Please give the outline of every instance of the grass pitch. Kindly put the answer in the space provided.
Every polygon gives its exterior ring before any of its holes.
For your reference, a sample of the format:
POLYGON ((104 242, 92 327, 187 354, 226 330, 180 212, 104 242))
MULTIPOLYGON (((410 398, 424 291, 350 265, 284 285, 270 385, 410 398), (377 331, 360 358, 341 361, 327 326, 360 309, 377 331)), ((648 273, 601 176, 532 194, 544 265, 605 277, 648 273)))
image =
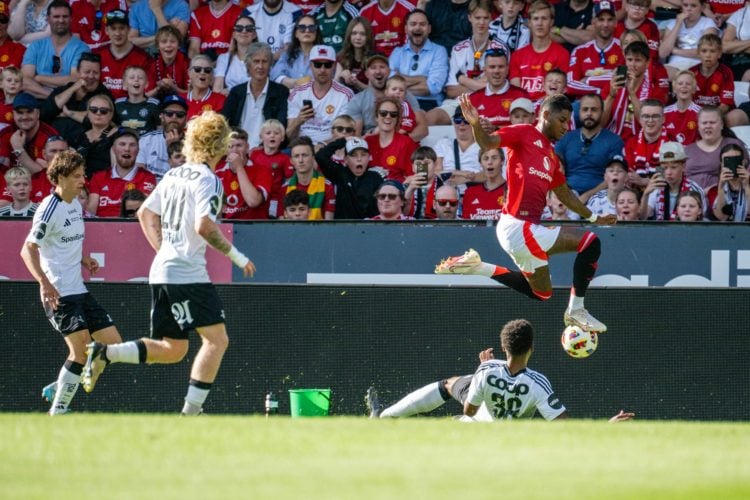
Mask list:
POLYGON ((349 417, 302 419, 225 416, 182 418, 171 415, 73 414, 55 418, 33 414, 0 414, 0 499, 157 498, 161 499, 266 498, 341 498, 345 499, 438 498, 697 498, 750 498, 750 425, 742 423, 695 423, 639 421, 611 424, 602 421, 575 420, 551 423, 540 421, 469 424, 446 419, 423 418, 383 421, 349 417))

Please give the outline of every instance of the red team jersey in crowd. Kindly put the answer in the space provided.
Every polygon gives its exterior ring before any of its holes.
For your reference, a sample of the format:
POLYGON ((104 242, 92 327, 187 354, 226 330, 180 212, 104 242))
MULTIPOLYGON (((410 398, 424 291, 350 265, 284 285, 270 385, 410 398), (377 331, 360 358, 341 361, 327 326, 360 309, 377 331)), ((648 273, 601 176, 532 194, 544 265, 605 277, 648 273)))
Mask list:
POLYGON ((48 178, 46 169, 45 169, 32 175, 32 188, 30 198, 32 202, 37 203, 41 202, 46 197, 54 191, 54 187, 48 178))
POLYGON ((721 14, 727 17, 736 11, 744 7, 746 0, 708 0, 708 4, 710 5, 711 9, 714 14, 721 14))
POLYGON ((701 107, 693 102, 685 111, 680 111, 676 103, 664 108, 665 121, 664 126, 669 134, 674 137, 679 142, 685 145, 691 144, 697 140, 697 134, 698 128, 697 124, 698 116, 701 107))
POLYGON ((500 137, 502 146, 507 148, 507 193, 502 212, 521 220, 538 223, 547 202, 547 192, 567 182, 552 144, 535 126, 525 124, 504 126, 493 134, 500 137))
POLYGON ((396 181, 403 182, 406 176, 412 175, 411 155, 419 145, 406 135, 396 133, 391 143, 385 147, 381 147, 379 138, 376 134, 365 136, 365 140, 368 144, 370 159, 369 165, 373 167, 377 166, 382 167, 388 170, 387 179, 398 180, 396 181))
POLYGON ((24 45, 13 41, 8 37, 5 41, 0 44, 0 69, 11 66, 21 69, 23 57, 26 49, 24 45))
POLYGON ((268 219, 270 194, 272 186, 272 171, 267 165, 255 164, 249 159, 244 168, 250 181, 263 195, 264 201, 257 207, 248 206, 242 194, 239 182, 236 173, 232 171, 229 165, 225 160, 214 173, 221 179, 224 190, 225 199, 223 213, 223 218, 237 220, 247 220, 268 219))
POLYGON ((154 60, 142 49, 134 45, 132 47, 128 54, 118 60, 111 52, 109 45, 106 46, 93 51, 101 56, 101 81, 103 85, 109 89, 115 100, 121 97, 127 97, 127 93, 123 88, 123 75, 126 68, 130 66, 137 66, 142 68, 146 71, 148 83, 145 90, 150 90, 154 86, 153 78, 150 72, 154 60))
POLYGON ((312 12, 316 8, 324 3, 324 0, 288 0, 293 4, 300 8, 304 14, 308 14, 312 12))
POLYGON ((250 161, 255 165, 263 165, 270 168, 272 176, 271 192, 269 196, 269 216, 275 218, 282 215, 280 209, 285 192, 282 188, 284 181, 292 176, 294 170, 291 164, 291 160, 289 156, 281 152, 277 152, 273 154, 266 154, 263 147, 258 147, 251 150, 249 156, 250 161))
POLYGON ((709 77, 702 74, 700 64, 691 67, 690 71, 695 75, 697 83, 697 90, 694 96, 695 101, 699 106, 711 105, 718 106, 723 103, 733 109, 734 105, 734 76, 730 67, 720 63, 718 67, 709 77))
POLYGON ((226 98, 223 94, 215 93, 209 88, 206 95, 200 99, 193 99, 192 91, 180 95, 185 99, 188 104, 187 121, 204 111, 212 110, 218 113, 222 110, 226 98))
MULTIPOLYGON (((650 50, 650 61, 659 61, 658 49, 660 42, 660 35, 658 27, 653 21, 646 19, 637 29, 643 33, 646 37, 648 46, 650 50)), ((614 34, 615 38, 620 39, 622 34, 626 30, 624 20, 617 23, 614 34)))
POLYGON ((662 143, 676 140, 663 128, 660 136, 656 141, 649 143, 645 138, 642 131, 625 141, 625 158, 630 172, 634 172, 642 176, 652 175, 655 171, 655 167, 660 164, 659 157, 659 153, 662 143))
POLYGON ((13 107, 12 102, 10 103, 0 102, 0 123, 11 125, 14 123, 13 114, 13 107))
POLYGON ((536 52, 531 44, 516 50, 510 62, 509 79, 519 78, 520 86, 527 92, 532 100, 537 100, 545 96, 543 85, 546 74, 553 69, 559 69, 567 74, 569 69, 570 53, 560 44, 553 42, 543 53, 536 52))
POLYGON ((99 202, 95 215, 99 217, 119 217, 122 197, 126 191, 137 189, 148 196, 156 188, 156 177, 150 172, 136 166, 123 177, 119 176, 114 166, 109 169, 97 172, 93 175, 89 185, 90 194, 99 194, 99 202))
MULTIPOLYGON (((44 123, 40 123, 39 128, 34 138, 27 142, 24 148, 31 158, 36 160, 42 157, 43 149, 48 138, 59 134, 54 128, 44 123)), ((2 129, 0 132, 0 170, 3 174, 9 168, 16 165, 15 157, 12 153, 12 147, 10 143, 10 138, 18 128, 14 125, 2 129)))
POLYGON ((592 40, 573 49, 570 60, 570 69, 568 73, 568 93, 574 95, 583 95, 591 92, 593 87, 601 93, 603 89, 608 88, 611 80, 611 72, 618 66, 626 64, 621 45, 618 39, 614 38, 604 50, 600 50, 596 44, 596 40, 592 40), (602 75, 586 77, 587 72, 599 69, 605 70, 602 75))
POLYGON ((98 9, 91 3, 87 0, 70 0, 71 14, 70 28, 72 33, 78 35, 78 37, 92 49, 98 48, 109 43, 109 39, 105 29, 105 18, 107 13, 113 10, 122 10, 127 12, 128 6, 125 0, 102 0, 98 9))
POLYGON ((504 205, 506 185, 504 184, 492 190, 488 190, 484 184, 475 184, 467 188, 463 196, 462 207, 462 216, 464 219, 479 220, 499 220, 504 205))
POLYGON ((391 7, 387 11, 383 11, 377 0, 374 0, 361 9, 360 15, 368 19, 372 26, 375 50, 383 53, 388 57, 396 47, 404 44, 406 40, 405 35, 405 17, 416 7, 405 0, 395 0, 391 7))
POLYGON ((401 133, 411 133, 416 125, 416 116, 412 108, 407 101, 404 100, 401 104, 402 110, 400 129, 401 133))
POLYGON ((154 83, 166 78, 171 78, 179 89, 186 89, 188 86, 188 76, 189 62, 187 58, 183 53, 178 51, 174 61, 171 65, 166 65, 160 54, 156 59, 152 61, 151 67, 149 71, 149 80, 153 79, 154 83))
POLYGON ((203 53, 209 50, 213 50, 216 55, 228 52, 233 32, 234 24, 242 12, 242 8, 230 2, 221 12, 215 13, 209 5, 202 6, 195 10, 191 15, 189 27, 189 38, 201 39, 200 52, 203 53))
POLYGON ((509 124, 510 120, 510 106, 515 99, 520 98, 529 98, 528 93, 523 89, 507 82, 497 93, 490 93, 489 87, 472 92, 469 96, 469 100, 476 108, 480 116, 489 120, 494 126, 498 127, 509 124))

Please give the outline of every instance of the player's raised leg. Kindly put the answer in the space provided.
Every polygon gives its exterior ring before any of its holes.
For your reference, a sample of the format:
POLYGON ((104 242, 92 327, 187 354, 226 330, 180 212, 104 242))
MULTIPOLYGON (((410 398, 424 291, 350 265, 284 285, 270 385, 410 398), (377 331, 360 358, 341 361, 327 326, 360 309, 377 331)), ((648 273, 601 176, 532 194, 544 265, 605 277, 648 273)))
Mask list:
POLYGON ((422 387, 410 393, 394 404, 386 408, 380 412, 380 418, 408 417, 423 413, 427 413, 440 407, 452 397, 449 388, 459 377, 451 377, 451 378, 432 383, 422 387))

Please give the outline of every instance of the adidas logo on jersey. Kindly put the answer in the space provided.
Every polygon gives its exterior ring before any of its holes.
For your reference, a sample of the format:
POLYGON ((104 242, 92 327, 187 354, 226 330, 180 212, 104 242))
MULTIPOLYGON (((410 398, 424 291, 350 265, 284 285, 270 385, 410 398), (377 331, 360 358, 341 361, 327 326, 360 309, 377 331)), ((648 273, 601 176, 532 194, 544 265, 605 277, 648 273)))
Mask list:
POLYGON ((106 185, 102 188, 102 192, 107 191, 109 191, 108 185, 107 187, 106 185))
POLYGON ((534 145, 540 148, 543 148, 543 144, 541 140, 536 140, 535 142, 534 140, 534 145))
POLYGON ((472 203, 472 205, 476 205, 480 204, 479 198, 478 200, 476 197, 472 203))
POLYGON ((592 61, 591 59, 587 57, 588 58, 585 58, 583 62, 586 63, 591 63, 592 61))
POLYGON ((108 66, 104 66, 106 67, 102 68, 101 72, 105 72, 106 73, 110 72, 110 68, 108 66))
POLYGON ((63 225, 63 227, 67 227, 71 225, 71 223, 69 219, 66 219, 63 225))
POLYGON ((480 111, 482 110, 485 110, 485 108, 483 104, 480 104, 478 108, 476 109, 480 111))
POLYGON ((669 129, 674 129, 675 127, 676 126, 672 123, 669 123, 666 128, 669 129))

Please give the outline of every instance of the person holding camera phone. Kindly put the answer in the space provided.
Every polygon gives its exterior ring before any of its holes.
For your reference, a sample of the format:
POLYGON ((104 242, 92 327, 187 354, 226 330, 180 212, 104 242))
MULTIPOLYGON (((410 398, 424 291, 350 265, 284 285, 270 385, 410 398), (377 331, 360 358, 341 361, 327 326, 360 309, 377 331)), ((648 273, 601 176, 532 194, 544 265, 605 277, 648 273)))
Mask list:
POLYGON ((743 222, 747 219, 748 209, 747 201, 750 196, 750 175, 747 167, 748 161, 744 148, 735 144, 726 144, 720 151, 721 167, 715 201, 712 208, 713 214, 718 221, 743 222))

